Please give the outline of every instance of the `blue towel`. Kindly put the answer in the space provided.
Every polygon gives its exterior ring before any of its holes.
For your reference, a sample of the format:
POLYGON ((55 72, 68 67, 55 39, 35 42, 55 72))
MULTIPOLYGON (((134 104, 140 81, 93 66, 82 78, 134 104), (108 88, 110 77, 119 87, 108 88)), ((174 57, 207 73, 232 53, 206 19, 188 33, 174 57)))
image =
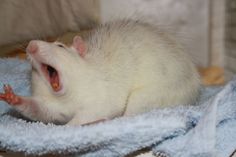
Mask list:
MULTIPOLYGON (((194 106, 181 106, 154 110, 146 113, 131 117, 122 117, 96 124, 87 126, 62 126, 51 124, 44 124, 40 122, 31 122, 6 113, 12 110, 6 103, 0 101, 0 149, 15 152, 22 152, 28 155, 59 154, 77 154, 83 157, 113 157, 124 156, 136 152, 145 148, 150 149, 154 155, 162 152, 172 157, 227 157, 231 155, 236 148, 236 78, 223 87, 206 88, 202 88, 200 97, 194 106)), ((17 94, 26 96, 30 94, 30 76, 31 68, 30 63, 16 59, 0 59, 0 87, 4 84, 10 84, 17 94)))

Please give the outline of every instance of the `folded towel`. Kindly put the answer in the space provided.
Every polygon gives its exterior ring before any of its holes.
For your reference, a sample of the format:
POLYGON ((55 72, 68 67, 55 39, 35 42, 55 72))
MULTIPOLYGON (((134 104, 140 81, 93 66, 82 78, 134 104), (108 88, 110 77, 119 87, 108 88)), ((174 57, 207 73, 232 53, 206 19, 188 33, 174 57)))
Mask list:
MULTIPOLYGON (((77 154, 83 157, 113 157, 124 156, 136 152, 145 148, 151 149, 155 155, 161 152, 173 157, 188 157, 192 156, 203 157, 227 157, 235 150, 236 146, 236 78, 223 87, 207 88, 202 88, 201 96, 194 106, 181 106, 154 110, 146 113, 131 117, 122 117, 96 124, 87 126, 60 126, 52 124, 44 124, 40 122, 30 122, 7 113, 10 109, 4 102, 0 102, 0 149, 7 150, 15 152, 21 152, 32 155, 55 154, 77 154)), ((16 59, 2 59, 0 62, 0 87, 4 84, 11 84, 15 92, 20 95, 30 95, 30 76, 31 66, 26 62, 20 61, 16 59)))

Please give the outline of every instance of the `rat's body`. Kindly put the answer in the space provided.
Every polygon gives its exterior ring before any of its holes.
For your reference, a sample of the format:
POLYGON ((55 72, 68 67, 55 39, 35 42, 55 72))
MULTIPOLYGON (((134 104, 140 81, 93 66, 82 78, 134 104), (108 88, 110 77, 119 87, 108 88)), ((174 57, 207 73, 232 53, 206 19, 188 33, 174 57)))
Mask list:
MULTIPOLYGON (((127 20, 110 23, 99 27, 82 39, 76 36, 71 47, 66 47, 56 43, 49 43, 41 41, 31 41, 27 49, 27 52, 32 61, 34 69, 32 76, 32 97, 28 98, 23 98, 15 95, 21 101, 15 104, 5 99, 2 93, 1 98, 13 105, 24 115, 32 119, 39 120, 45 122, 56 122, 74 124, 81 124, 88 123, 102 119, 108 119, 119 116, 126 115, 132 115, 150 110, 154 108, 161 107, 192 103, 197 97, 200 84, 197 72, 193 64, 180 47, 171 39, 166 34, 147 24, 127 20), (49 66, 55 69, 49 74, 49 66)), ((5 87, 6 94, 9 93, 10 87, 5 87)))

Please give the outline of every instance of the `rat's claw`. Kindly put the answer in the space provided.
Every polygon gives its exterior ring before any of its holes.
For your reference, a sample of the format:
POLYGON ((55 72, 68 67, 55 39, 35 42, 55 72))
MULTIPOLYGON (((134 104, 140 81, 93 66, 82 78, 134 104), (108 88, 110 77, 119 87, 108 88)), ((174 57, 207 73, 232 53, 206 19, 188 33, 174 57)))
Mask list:
POLYGON ((7 85, 5 83, 3 86, 5 93, 7 90, 7 85))
POLYGON ((5 93, 13 93, 13 91, 10 85, 9 84, 7 85, 4 84, 4 89, 5 93))

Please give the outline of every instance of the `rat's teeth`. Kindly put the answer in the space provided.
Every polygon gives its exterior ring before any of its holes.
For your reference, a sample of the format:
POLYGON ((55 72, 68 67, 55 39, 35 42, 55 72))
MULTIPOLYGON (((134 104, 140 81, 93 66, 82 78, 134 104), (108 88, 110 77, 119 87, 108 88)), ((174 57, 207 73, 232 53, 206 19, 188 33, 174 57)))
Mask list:
POLYGON ((52 85, 53 89, 58 89, 59 86, 58 83, 53 83, 52 85))

